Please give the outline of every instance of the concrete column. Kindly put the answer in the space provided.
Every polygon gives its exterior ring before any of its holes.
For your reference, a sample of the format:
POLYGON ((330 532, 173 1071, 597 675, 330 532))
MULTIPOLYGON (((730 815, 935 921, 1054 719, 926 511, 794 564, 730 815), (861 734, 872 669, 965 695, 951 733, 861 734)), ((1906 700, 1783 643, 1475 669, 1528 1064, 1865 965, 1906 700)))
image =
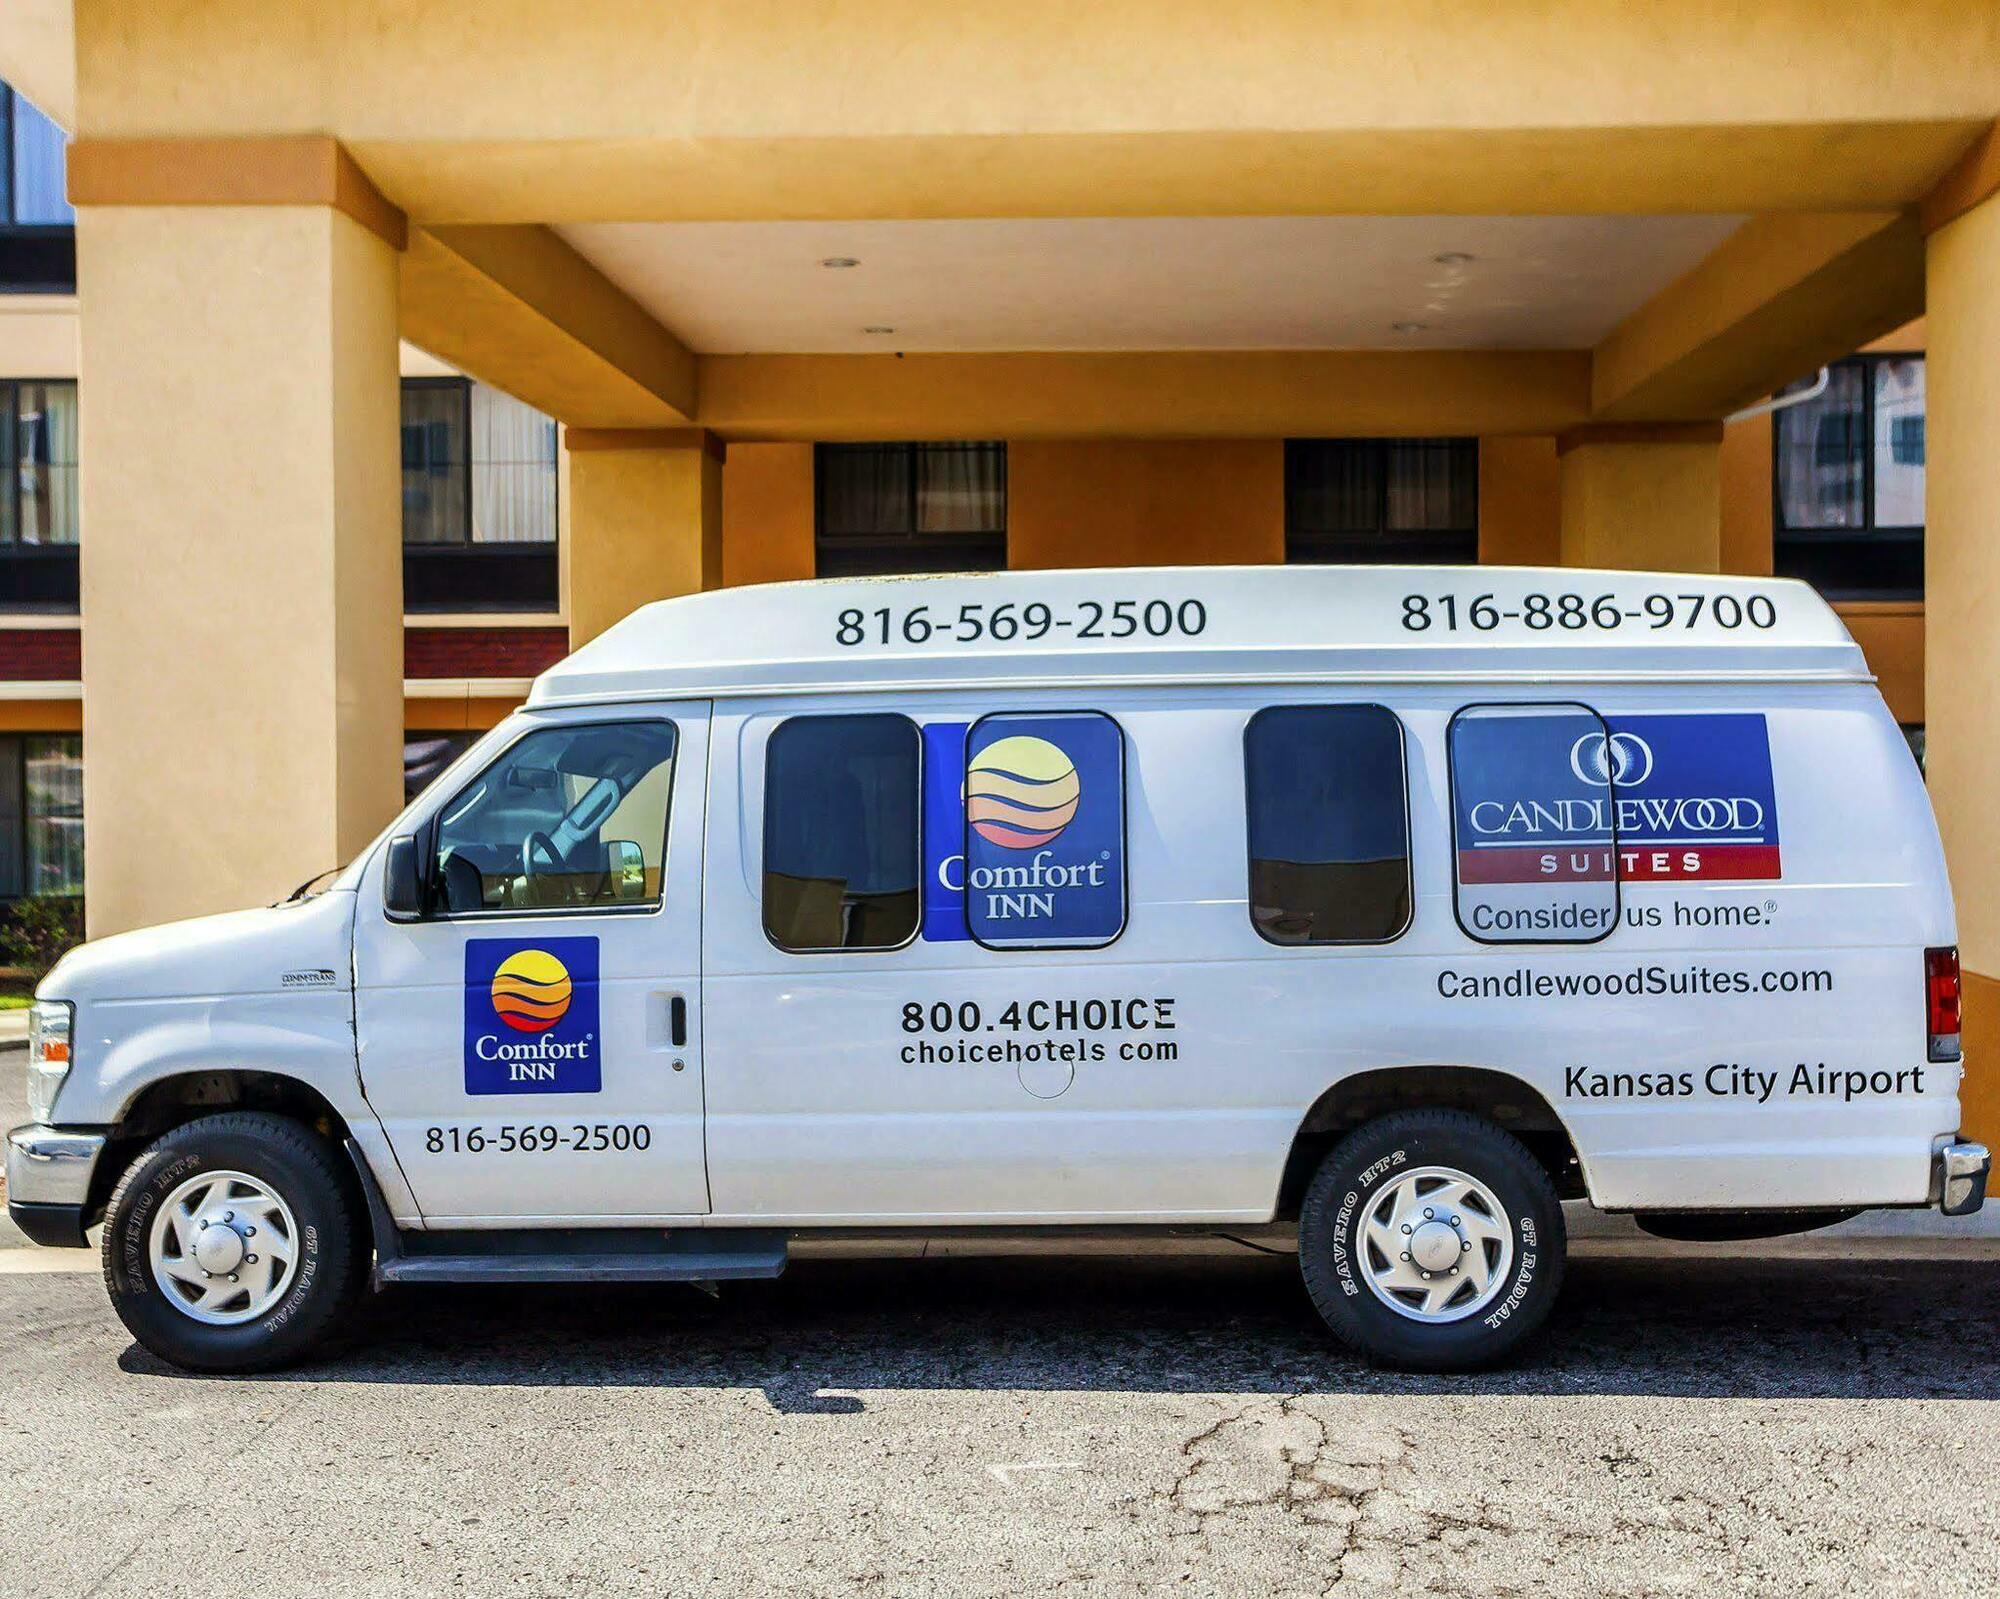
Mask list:
POLYGON ((401 613, 397 249, 382 236, 328 204, 96 204, 80 207, 82 588, 87 912, 92 937, 161 920, 270 901, 360 849, 401 804, 401 613))
POLYGON ((1567 566, 1700 572, 1721 570, 1721 424, 1668 424, 1664 425, 1604 425, 1581 428, 1558 439, 1562 563, 1567 566))
POLYGON ((606 430, 567 428, 570 543, 566 603, 572 648, 580 646, 641 605, 659 599, 722 586, 722 443, 704 430, 606 430))
POLYGON ((1967 1076, 1961 1092, 1963 1127, 1974 1136, 2000 1141, 2000 882, 2000 847, 1992 820, 2000 794, 2000 511, 2000 452, 1993 444, 2000 422, 2000 198, 1991 198, 1931 234, 1927 247, 1927 446, 1925 704, 1929 788, 1943 833, 1955 893, 1962 963, 1966 974, 1965 1025, 1967 1076))

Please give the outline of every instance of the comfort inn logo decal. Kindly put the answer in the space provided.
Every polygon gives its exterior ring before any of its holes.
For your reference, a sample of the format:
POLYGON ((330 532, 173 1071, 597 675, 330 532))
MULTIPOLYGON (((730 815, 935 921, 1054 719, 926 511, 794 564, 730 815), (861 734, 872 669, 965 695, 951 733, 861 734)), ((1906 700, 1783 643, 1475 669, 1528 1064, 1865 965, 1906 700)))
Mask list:
POLYGON ((568 1010, 575 991, 568 971, 556 957, 541 948, 522 950, 506 958, 496 971, 489 989, 494 1012, 505 1025, 523 1032, 542 1033, 560 1022, 568 1010))
POLYGON ((1021 735, 1000 738, 982 750, 967 767, 966 816, 974 832, 988 842, 1006 849, 1021 850, 1053 842, 1076 816, 1081 797, 1081 786, 1075 764, 1061 748, 1043 738, 1021 735))
POLYGON ((469 939, 465 947, 464 1008, 464 1074, 467 1094, 594 1093, 601 1089, 598 982, 598 941, 594 938, 559 938, 531 941, 512 939, 469 939))

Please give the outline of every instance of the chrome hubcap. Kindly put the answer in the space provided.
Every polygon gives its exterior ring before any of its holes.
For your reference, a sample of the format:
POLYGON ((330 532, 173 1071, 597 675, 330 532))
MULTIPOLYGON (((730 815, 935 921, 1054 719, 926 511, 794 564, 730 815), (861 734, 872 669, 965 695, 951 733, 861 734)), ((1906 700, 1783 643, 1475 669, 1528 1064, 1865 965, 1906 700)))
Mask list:
POLYGON ((1363 1216, 1358 1241, 1364 1278, 1377 1297, 1400 1315, 1422 1322, 1441 1323, 1461 1320, 1482 1310, 1505 1286, 1514 1257, 1511 1220, 1490 1189, 1466 1173, 1444 1166, 1425 1166, 1400 1175, 1372 1201, 1363 1216))
POLYGON ((240 1171, 203 1173, 184 1182, 170 1194, 154 1220, 148 1243, 153 1277, 170 1302, 193 1319, 215 1326, 251 1321, 271 1309, 289 1289, 297 1265, 297 1227, 286 1201, 263 1181, 240 1171))

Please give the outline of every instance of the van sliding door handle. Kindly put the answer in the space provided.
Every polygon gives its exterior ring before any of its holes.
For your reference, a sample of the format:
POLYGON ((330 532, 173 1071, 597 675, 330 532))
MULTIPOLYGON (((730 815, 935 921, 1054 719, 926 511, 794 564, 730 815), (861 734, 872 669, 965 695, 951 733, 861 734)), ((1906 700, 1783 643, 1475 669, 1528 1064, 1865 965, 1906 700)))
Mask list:
POLYGON ((687 1041, 687 1007, 685 997, 674 994, 669 1001, 669 1026, 670 1042, 673 1047, 684 1047, 687 1041))

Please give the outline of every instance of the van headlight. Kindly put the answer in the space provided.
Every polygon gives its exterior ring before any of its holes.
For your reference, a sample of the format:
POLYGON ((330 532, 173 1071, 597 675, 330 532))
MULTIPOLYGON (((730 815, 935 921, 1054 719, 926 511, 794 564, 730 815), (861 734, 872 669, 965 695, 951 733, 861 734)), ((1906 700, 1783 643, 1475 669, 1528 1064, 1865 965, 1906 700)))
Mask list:
POLYGON ((29 1023, 26 1098, 31 1117, 37 1122, 49 1121, 57 1094, 70 1067, 74 1008, 69 1001, 36 1000, 30 1010, 29 1023))

